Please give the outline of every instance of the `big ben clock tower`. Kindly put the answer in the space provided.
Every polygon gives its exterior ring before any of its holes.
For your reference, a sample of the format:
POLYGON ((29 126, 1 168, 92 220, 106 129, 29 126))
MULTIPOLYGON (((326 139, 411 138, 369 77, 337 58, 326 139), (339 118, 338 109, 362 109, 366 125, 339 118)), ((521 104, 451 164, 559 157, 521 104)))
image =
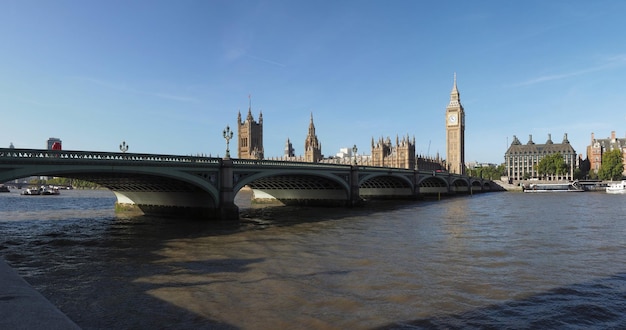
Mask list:
POLYGON ((460 101, 460 93, 458 92, 455 72, 454 77, 453 89, 450 94, 450 101, 446 109, 446 160, 449 172, 452 173, 464 175, 465 174, 464 145, 465 141, 464 137, 465 125, 465 113, 460 101))

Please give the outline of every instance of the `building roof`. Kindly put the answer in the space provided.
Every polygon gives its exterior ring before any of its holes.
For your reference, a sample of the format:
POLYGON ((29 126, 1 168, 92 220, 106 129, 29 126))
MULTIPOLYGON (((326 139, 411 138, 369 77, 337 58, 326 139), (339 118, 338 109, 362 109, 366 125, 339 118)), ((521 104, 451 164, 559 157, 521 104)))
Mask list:
POLYGON ((529 135, 529 140, 524 146, 515 135, 511 145, 506 152, 507 155, 539 154, 544 154, 546 155, 555 153, 570 154, 576 154, 567 137, 567 133, 565 133, 562 143, 555 144, 551 138, 551 134, 548 134, 548 139, 545 144, 538 144, 534 143, 532 139, 532 135, 529 135))

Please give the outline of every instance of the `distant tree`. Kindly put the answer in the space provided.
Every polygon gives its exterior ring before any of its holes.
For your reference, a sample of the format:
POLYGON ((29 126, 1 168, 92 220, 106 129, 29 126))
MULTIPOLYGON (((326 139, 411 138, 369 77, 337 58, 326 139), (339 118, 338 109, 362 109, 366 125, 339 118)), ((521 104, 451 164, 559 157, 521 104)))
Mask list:
POLYGON ((468 173, 470 176, 493 180, 499 180, 503 176, 505 172, 505 167, 503 163, 502 165, 496 166, 492 165, 479 167, 468 169, 468 173))
POLYGON ((575 168, 574 171, 574 179, 579 180, 585 179, 587 175, 587 173, 585 173, 579 168, 575 168))
POLYGON ((74 179, 59 177, 55 177, 50 179, 44 180, 39 179, 39 178, 29 181, 29 184, 35 186, 45 185, 66 186, 71 186, 75 188, 84 189, 90 189, 99 188, 99 185, 95 183, 83 180, 74 179))
POLYGON ((556 153, 543 157, 536 166, 536 169, 539 175, 542 177, 558 175, 567 173, 568 167, 563 157, 560 153, 556 153))
POLYGON ((602 163, 598 172, 598 178, 602 180, 620 180, 624 171, 622 151, 619 149, 615 149, 608 152, 605 152, 602 156, 602 163))

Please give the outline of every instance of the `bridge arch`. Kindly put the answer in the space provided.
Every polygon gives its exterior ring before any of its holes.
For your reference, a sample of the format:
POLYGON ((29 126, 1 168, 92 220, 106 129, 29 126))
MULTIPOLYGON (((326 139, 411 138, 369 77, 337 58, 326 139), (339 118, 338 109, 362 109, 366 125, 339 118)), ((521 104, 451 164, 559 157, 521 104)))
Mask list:
POLYGON ((253 192, 253 199, 258 202, 279 201, 284 204, 309 205, 345 205, 349 200, 350 194, 349 173, 314 173, 302 169, 298 169, 286 171, 284 170, 273 170, 251 173, 235 173, 235 177, 238 178, 233 190, 237 192, 245 187, 251 188, 253 192))
POLYGON ((469 193, 470 191, 470 184, 468 180, 464 178, 455 178, 450 185, 450 192, 455 193, 469 193))
POLYGON ((481 191, 486 190, 483 185, 482 180, 478 179, 473 179, 472 178, 470 187, 474 193, 474 191, 481 191))
POLYGON ((444 194, 448 193, 448 182, 443 177, 437 176, 424 176, 418 181, 419 189, 420 194, 437 194, 444 193, 444 194))
POLYGON ((396 174, 372 173, 374 174, 364 175, 359 178, 359 194, 361 198, 406 198, 415 196, 415 188, 411 179, 404 175, 396 174))
POLYGON ((218 190, 210 181, 211 176, 203 172, 195 173, 169 167, 106 166, 98 165, 85 166, 54 164, 49 165, 27 166, 14 168, 7 170, 0 170, 0 181, 5 182, 14 179, 35 176, 53 176, 77 179, 93 182, 112 191, 116 196, 118 205, 132 205, 139 208, 146 214, 157 213, 162 214, 166 211, 186 213, 191 207, 204 213, 218 205, 218 190))

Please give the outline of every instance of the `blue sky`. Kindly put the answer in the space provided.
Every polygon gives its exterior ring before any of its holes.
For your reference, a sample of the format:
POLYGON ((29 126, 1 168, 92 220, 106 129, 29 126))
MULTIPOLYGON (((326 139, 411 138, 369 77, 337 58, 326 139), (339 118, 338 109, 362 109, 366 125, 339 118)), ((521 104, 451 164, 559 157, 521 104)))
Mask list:
POLYGON ((626 86, 622 77, 626 74, 626 1, 293 1, 200 1, 116 0, 98 1, 64 0, 47 1, 3 0, 0 4, 0 100, 1 123, 0 145, 7 148, 11 142, 18 148, 44 148, 48 137, 60 137, 66 150, 119 151, 119 144, 126 140, 131 152, 191 155, 199 154, 224 155, 225 143, 221 133, 228 124, 236 132, 238 110, 245 117, 251 95, 253 117, 263 113, 265 157, 282 156, 287 138, 291 140, 298 155, 302 154, 311 112, 324 155, 334 155, 342 147, 357 145, 359 153, 370 154, 371 139, 396 135, 416 137, 416 153, 445 156, 445 115, 455 71, 466 115, 466 161, 501 163, 514 134, 525 144, 532 133, 535 143, 545 143, 549 133, 559 143, 566 132, 576 152, 584 154, 592 133, 603 139, 615 131, 618 137, 626 137, 626 86))

